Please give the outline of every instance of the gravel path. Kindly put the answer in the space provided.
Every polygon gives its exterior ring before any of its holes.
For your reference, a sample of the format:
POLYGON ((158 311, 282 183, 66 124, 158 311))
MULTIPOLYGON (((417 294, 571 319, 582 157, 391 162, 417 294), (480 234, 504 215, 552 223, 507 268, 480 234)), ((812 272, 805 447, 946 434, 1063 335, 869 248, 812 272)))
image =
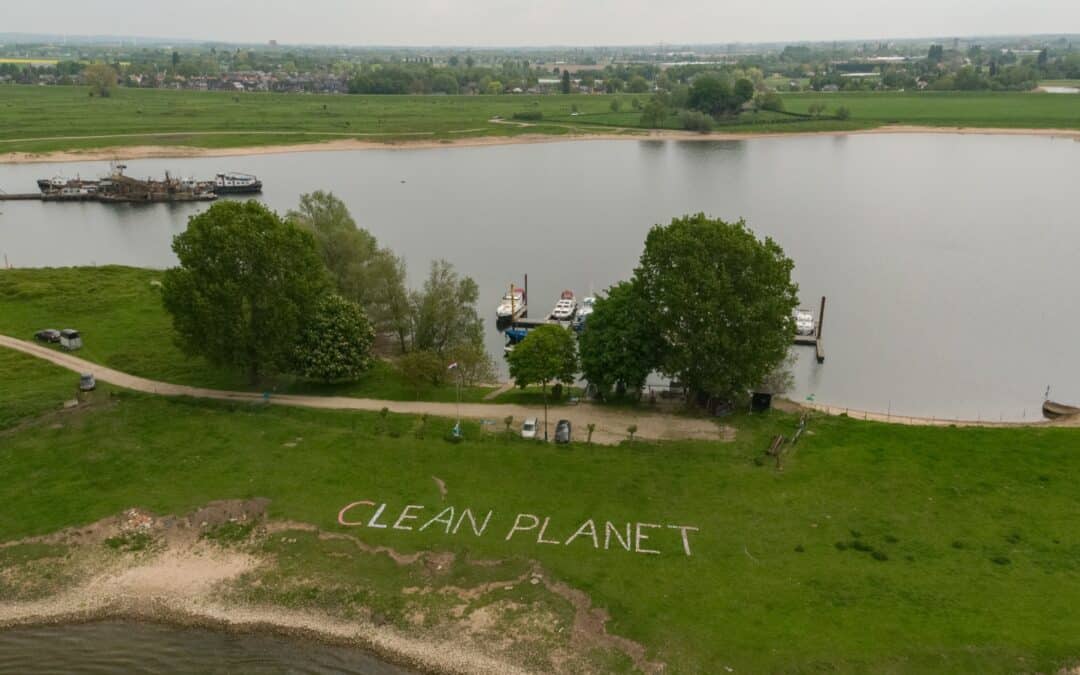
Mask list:
MULTIPOLYGON (((653 440, 699 439, 704 440, 734 440, 734 430, 709 419, 640 411, 620 410, 586 403, 549 408, 549 432, 553 434, 556 420, 567 419, 573 424, 575 440, 585 440, 586 425, 593 422, 596 426, 592 441, 603 444, 615 444, 627 438, 627 428, 632 425, 639 427, 634 437, 653 440)), ((39 344, 0 335, 0 345, 47 361, 77 373, 92 373, 97 379, 135 391, 168 396, 181 396, 243 402, 259 402, 264 400, 262 393, 216 390, 156 381, 118 371, 39 344)), ((323 409, 379 411, 384 407, 395 413, 410 414, 427 414, 448 418, 456 417, 458 408, 455 403, 386 400, 330 396, 274 395, 268 400, 270 404, 323 409)), ((461 403, 460 408, 461 417, 477 420, 495 420, 497 429, 504 429, 502 419, 511 414, 517 427, 525 418, 536 417, 543 423, 543 408, 509 404, 485 403, 461 403)))

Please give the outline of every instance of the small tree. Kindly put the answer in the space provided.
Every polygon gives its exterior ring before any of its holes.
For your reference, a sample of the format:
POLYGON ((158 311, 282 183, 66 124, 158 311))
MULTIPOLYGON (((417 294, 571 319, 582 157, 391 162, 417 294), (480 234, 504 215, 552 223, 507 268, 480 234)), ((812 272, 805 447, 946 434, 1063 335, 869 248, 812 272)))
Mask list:
POLYGON ((587 427, 587 444, 591 445, 592 441, 592 437, 596 427, 595 423, 588 423, 586 429, 587 427))
POLYGON ((430 386, 438 385, 441 381, 445 367, 442 359, 435 353, 421 350, 407 353, 398 359, 397 366, 402 376, 414 389, 419 400, 423 388, 430 386))
POLYGON ((337 295, 327 295, 319 303, 310 322, 303 329, 297 349, 296 365, 298 373, 308 378, 327 382, 355 380, 372 366, 371 350, 374 342, 374 332, 363 311, 359 306, 337 295))
POLYGON ((652 323, 641 319, 651 313, 652 307, 644 296, 640 285, 629 282, 622 282, 609 289, 606 296, 597 299, 594 311, 589 317, 579 338, 580 360, 584 378, 596 387, 599 395, 604 398, 614 389, 618 392, 639 392, 644 385, 649 374, 659 365, 664 345, 661 337, 652 323))
POLYGON ((616 98, 611 101, 609 106, 611 111, 616 113, 620 112, 622 105, 620 100, 616 98))
POLYGON ((637 424, 631 425, 626 429, 629 435, 629 439, 631 442, 634 440, 634 436, 638 430, 637 424))
POLYGON ((508 437, 510 434, 510 428, 513 423, 514 417, 511 415, 509 415, 504 418, 505 430, 508 437))
POLYGON ((115 69, 108 65, 103 63, 95 63, 86 67, 83 71, 83 77, 85 82, 90 88, 92 94, 104 98, 110 96, 118 81, 118 75, 115 69))
POLYGON ((568 70, 564 69, 561 76, 561 92, 564 94, 569 94, 571 91, 571 78, 568 70))
POLYGON ((572 383, 578 368, 575 339, 569 330, 556 325, 543 325, 531 331, 508 357, 510 374, 518 386, 523 388, 533 384, 541 384, 543 393, 545 440, 547 435, 548 401, 548 383, 553 382, 572 383))
POLYGON ((850 118, 851 114, 849 109, 845 106, 839 106, 836 111, 836 117, 841 120, 846 120, 850 118))

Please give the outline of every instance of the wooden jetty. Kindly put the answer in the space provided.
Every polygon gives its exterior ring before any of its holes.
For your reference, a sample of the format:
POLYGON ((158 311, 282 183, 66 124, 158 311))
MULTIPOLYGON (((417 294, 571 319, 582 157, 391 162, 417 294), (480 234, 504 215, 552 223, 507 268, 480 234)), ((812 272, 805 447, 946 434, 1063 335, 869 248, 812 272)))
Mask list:
POLYGON ((825 310, 826 297, 822 296, 819 314, 817 319, 816 332, 812 335, 804 335, 796 334, 794 340, 795 345, 810 346, 816 347, 816 358, 818 363, 824 363, 825 359, 825 355, 822 336, 825 310))
POLYGON ((16 194, 0 192, 0 201, 38 201, 42 200, 42 193, 28 193, 16 194))

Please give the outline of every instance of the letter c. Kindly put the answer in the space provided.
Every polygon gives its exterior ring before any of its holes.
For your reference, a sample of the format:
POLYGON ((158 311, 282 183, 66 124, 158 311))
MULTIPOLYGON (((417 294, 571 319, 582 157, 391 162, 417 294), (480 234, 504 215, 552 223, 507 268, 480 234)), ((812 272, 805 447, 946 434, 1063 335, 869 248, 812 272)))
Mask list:
POLYGON ((343 526, 349 527, 358 526, 362 526, 365 524, 361 521, 357 522, 346 521, 345 518, 347 512, 354 507, 361 505, 371 506, 375 506, 374 502, 366 500, 351 503, 340 509, 338 516, 338 523, 343 526))

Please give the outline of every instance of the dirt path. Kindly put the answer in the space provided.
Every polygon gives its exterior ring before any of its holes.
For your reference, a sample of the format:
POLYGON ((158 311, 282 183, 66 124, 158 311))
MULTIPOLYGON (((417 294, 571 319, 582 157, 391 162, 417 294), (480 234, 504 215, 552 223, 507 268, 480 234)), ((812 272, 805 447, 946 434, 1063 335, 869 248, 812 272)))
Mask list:
MULTIPOLYGON (((324 409, 378 411, 387 408, 392 412, 406 414, 426 414, 449 418, 457 417, 459 407, 454 403, 403 401, 327 396, 274 395, 267 399, 260 393, 216 390, 160 382, 124 373, 38 344, 0 335, 0 345, 47 361, 77 373, 92 373, 98 379, 129 389, 146 393, 254 403, 266 400, 271 404, 324 409)), ((733 440, 734 430, 709 419, 678 416, 640 411, 625 411, 584 403, 578 405, 554 407, 549 410, 549 431, 553 434, 555 421, 565 418, 572 423, 576 440, 584 440, 588 423, 596 424, 593 441, 602 444, 615 444, 627 438, 627 427, 637 425, 636 437, 652 440, 700 439, 705 440, 733 440)), ((529 416, 544 421, 543 409, 513 404, 479 403, 464 403, 460 405, 461 417, 477 420, 495 420, 501 430, 503 417, 513 415, 516 425, 529 416)))

